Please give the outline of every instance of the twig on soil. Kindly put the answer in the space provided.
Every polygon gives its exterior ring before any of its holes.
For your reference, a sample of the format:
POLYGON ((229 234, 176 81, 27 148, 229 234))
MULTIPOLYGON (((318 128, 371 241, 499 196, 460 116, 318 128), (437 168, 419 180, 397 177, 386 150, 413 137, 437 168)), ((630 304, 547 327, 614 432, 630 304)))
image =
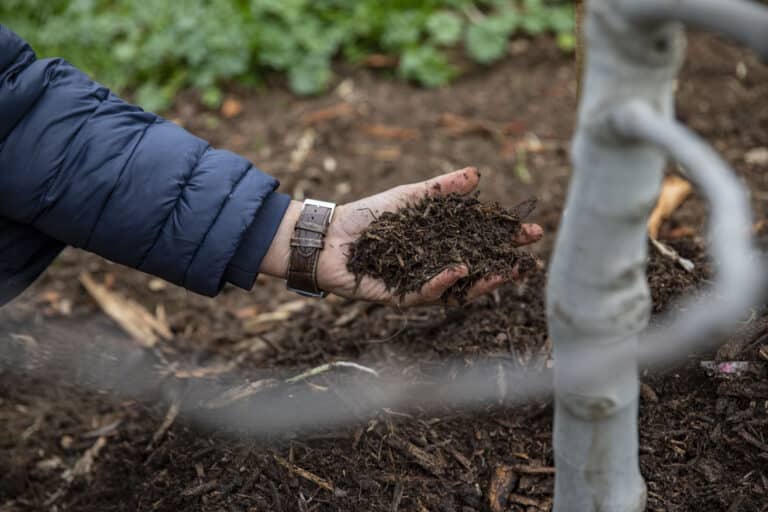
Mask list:
POLYGON ((544 475, 555 475, 555 468, 547 466, 516 465, 513 465, 509 467, 517 473, 527 474, 544 475))
POLYGON ((289 384, 293 384, 314 376, 327 372, 336 367, 350 368, 379 377, 379 373, 373 369, 353 362, 341 361, 326 363, 301 373, 293 377, 286 379, 285 382, 289 384))
POLYGON ((679 255, 677 251, 665 244, 653 238, 649 238, 652 244, 662 256, 669 258, 676 263, 682 268, 688 272, 692 272, 695 267, 693 262, 679 255))
POLYGON ((169 326, 146 310, 143 306, 110 290, 105 286, 96 282, 90 273, 85 272, 80 275, 80 281, 91 296, 106 314, 111 318, 136 341, 145 347, 152 347, 161 339, 169 340, 174 338, 169 326))
POLYGON ((174 422, 179 413, 181 405, 181 401, 177 398, 172 401, 164 419, 158 429, 154 434, 151 441, 146 447, 146 451, 151 451, 162 438, 174 422))
POLYGON ((277 384, 277 380, 268 378, 259 380, 234 387, 229 389, 217 397, 209 400, 203 404, 203 407, 209 409, 215 409, 224 407, 230 405, 235 402, 244 399, 273 387, 277 384))
POLYGON ((334 494, 334 496, 343 497, 347 495, 347 491, 338 488, 331 482, 308 471, 299 467, 278 455, 274 454, 273 456, 276 462, 292 473, 315 484, 320 487, 334 494))
POLYGON ((92 470, 95 459, 101 450, 107 443, 106 437, 103 436, 98 438, 96 442, 88 449, 84 453, 76 462, 72 469, 68 469, 62 474, 62 478, 68 483, 72 483, 77 477, 88 475, 92 470))
POLYGON ((423 468, 434 475, 440 477, 445 473, 445 462, 441 457, 431 454, 411 443, 396 436, 391 436, 387 438, 387 443, 392 447, 399 450, 405 454, 413 458, 416 463, 423 468))

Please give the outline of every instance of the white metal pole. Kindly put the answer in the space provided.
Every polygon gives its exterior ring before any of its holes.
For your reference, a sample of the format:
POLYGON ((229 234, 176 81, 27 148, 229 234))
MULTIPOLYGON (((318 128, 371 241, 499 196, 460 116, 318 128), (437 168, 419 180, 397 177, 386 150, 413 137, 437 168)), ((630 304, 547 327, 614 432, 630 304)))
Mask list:
POLYGON ((547 290, 548 325, 555 352, 555 414, 554 443, 556 467, 555 512, 638 512, 645 508, 647 491, 639 470, 637 421, 638 393, 637 355, 652 361, 648 353, 663 343, 688 343, 730 325, 757 296, 762 283, 761 266, 749 240, 750 215, 746 193, 721 159, 703 142, 673 120, 673 87, 685 47, 681 22, 717 30, 755 48, 763 56, 768 58, 768 10, 746 0, 589 0, 583 30, 586 46, 577 128, 572 147, 573 175, 551 265, 547 290), (644 270, 647 253, 646 220, 657 195, 666 153, 683 163, 712 205, 712 241, 720 272, 712 298, 692 304, 688 315, 674 321, 671 326, 643 336, 643 347, 637 347, 641 332, 647 327, 651 303, 644 270), (613 361, 585 380, 583 368, 594 368, 599 361, 613 361))
POLYGON ((587 382, 576 375, 583 362, 616 348, 632 354, 640 332, 647 326, 651 304, 645 273, 647 250, 646 221, 658 192, 666 156, 655 146, 641 141, 629 141, 615 133, 607 119, 612 108, 637 98, 652 106, 661 115, 672 119, 673 84, 682 60, 684 41, 682 29, 677 23, 638 28, 627 22, 615 1, 587 1, 584 31, 586 50, 577 128, 572 149, 573 175, 549 273, 547 300, 549 332, 554 344, 556 385, 554 443, 556 468, 555 512, 638 512, 645 508, 647 490, 639 471, 637 418, 639 384, 636 359, 627 358, 587 382))

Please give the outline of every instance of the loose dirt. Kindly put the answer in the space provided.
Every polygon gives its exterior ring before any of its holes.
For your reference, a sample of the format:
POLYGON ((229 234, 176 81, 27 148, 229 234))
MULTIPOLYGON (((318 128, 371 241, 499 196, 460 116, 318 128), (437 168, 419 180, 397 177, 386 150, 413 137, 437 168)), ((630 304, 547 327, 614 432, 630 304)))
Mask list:
POLYGON ((351 246, 347 268, 360 280, 365 276, 383 281, 389 290, 401 297, 408 293, 420 290, 425 283, 447 268, 463 265, 469 269, 468 276, 460 280, 444 293, 444 300, 455 299, 463 303, 470 288, 481 279, 490 276, 510 277, 514 271, 523 274, 535 267, 535 259, 527 252, 518 250, 515 241, 521 229, 521 222, 536 208, 534 199, 507 210, 496 203, 482 203, 476 196, 444 195, 437 194, 426 197, 414 204, 393 212, 384 213, 372 223, 351 246))

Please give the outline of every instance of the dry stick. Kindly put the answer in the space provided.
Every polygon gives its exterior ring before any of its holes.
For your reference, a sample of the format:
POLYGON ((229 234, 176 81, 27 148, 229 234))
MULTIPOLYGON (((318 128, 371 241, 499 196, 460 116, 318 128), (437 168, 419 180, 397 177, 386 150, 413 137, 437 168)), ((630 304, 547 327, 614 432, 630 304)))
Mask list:
POLYGON ((68 483, 72 483, 75 479, 75 478, 88 475, 92 470, 95 459, 104 446, 108 443, 104 436, 98 438, 96 442, 88 449, 84 453, 76 462, 72 469, 68 469, 62 474, 62 478, 68 483))
POLYGON ((196 485, 185 490, 181 494, 185 497, 195 497, 200 496, 209 492, 215 489, 218 485, 218 480, 215 479, 208 482, 202 484, 196 485))
POLYGON ((289 471, 301 477, 334 494, 335 496, 340 497, 347 495, 346 491, 336 487, 333 483, 306 470, 299 467, 274 453, 273 457, 277 463, 285 468, 289 471))
POLYGON ((313 368, 285 380, 285 382, 291 384, 296 383, 311 377, 316 376, 329 371, 334 368, 341 367, 354 369, 378 377, 379 373, 375 370, 357 363, 345 361, 338 361, 336 362, 326 363, 313 368))
POLYGON ((671 247, 659 241, 658 236, 661 225, 668 218, 679 208, 692 192, 692 185, 686 180, 678 176, 669 176, 664 180, 656 206, 649 217, 647 225, 648 232, 652 245, 661 255, 670 259, 687 271, 692 272, 695 267, 694 263, 687 259, 680 256, 678 252, 671 247))
POLYGON ((509 467, 515 472, 525 474, 548 475, 554 475, 556 471, 554 467, 541 466, 519 465, 513 465, 509 467))
POLYGON ((154 446, 158 443, 172 425, 179 413, 181 405, 180 399, 176 398, 171 403, 164 419, 158 429, 154 434, 151 441, 146 447, 146 451, 151 451, 154 446))
POLYGON ((90 273, 85 272, 80 275, 80 281, 91 296, 106 314, 110 317, 136 341, 146 348, 153 347, 160 339, 171 340, 173 336, 169 326, 150 313, 141 305, 133 301, 111 291, 103 285, 96 282, 90 273))

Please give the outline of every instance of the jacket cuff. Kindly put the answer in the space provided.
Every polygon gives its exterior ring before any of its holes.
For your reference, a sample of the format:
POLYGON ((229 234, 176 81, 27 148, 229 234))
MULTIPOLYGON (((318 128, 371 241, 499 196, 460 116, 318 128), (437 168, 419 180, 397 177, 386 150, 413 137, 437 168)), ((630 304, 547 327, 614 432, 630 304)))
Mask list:
POLYGON ((245 290, 250 290, 254 285, 262 261, 267 252, 278 229, 291 200, 290 196, 273 191, 265 200, 255 216, 253 222, 246 232, 240 245, 226 269, 224 276, 225 281, 245 290))

